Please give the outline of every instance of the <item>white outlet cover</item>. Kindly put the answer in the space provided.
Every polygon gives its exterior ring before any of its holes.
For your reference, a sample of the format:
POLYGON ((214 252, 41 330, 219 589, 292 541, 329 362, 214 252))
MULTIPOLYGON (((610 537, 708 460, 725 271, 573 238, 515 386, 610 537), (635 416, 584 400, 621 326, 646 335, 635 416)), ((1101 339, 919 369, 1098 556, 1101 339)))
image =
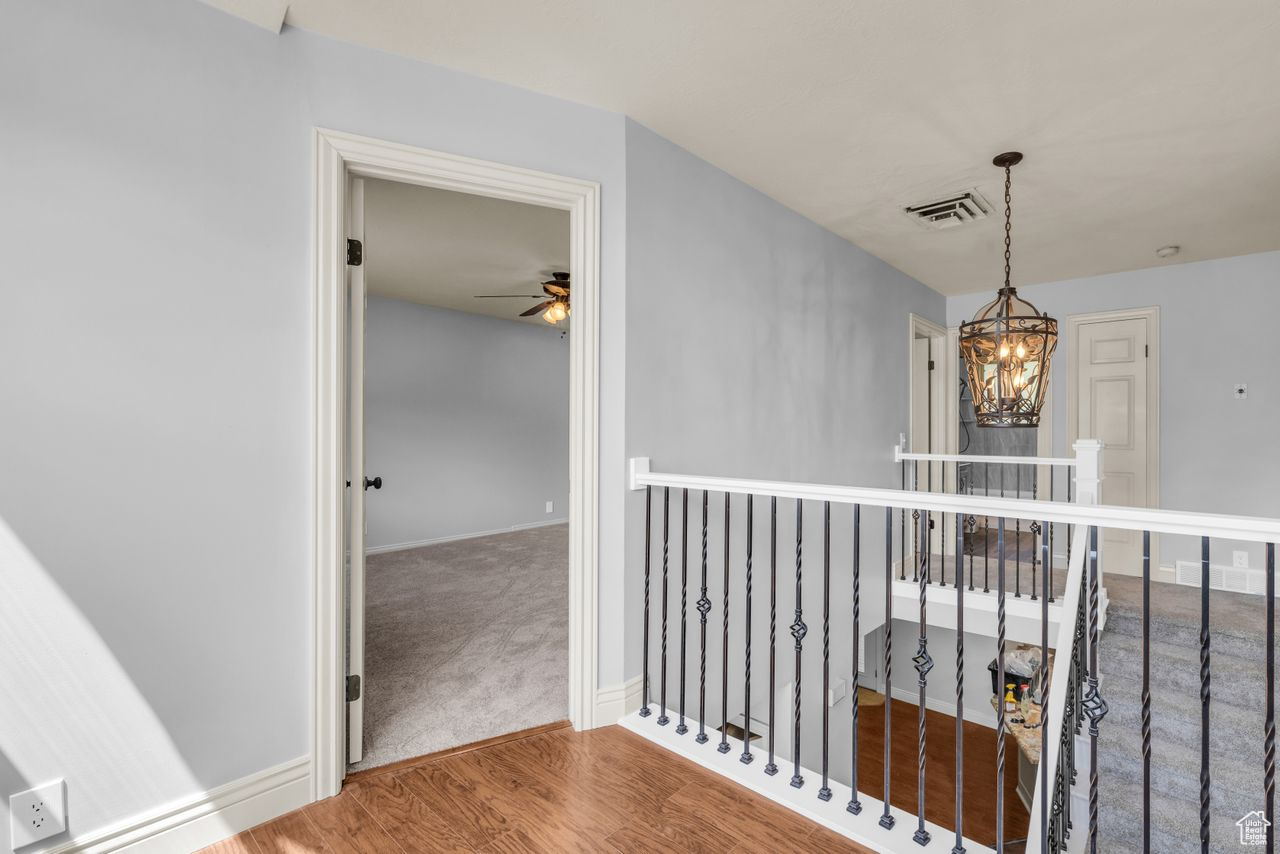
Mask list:
POLYGON ((553 501, 547 501, 545 505, 545 513, 553 513, 553 501))
POLYGON ((1232 552, 1233 562, 1233 567, 1238 568, 1249 568, 1249 553, 1245 550, 1235 550, 1232 552))
POLYGON ((1233 388, 1233 394, 1236 399, 1247 399, 1248 395, 1248 386, 1244 383, 1236 383, 1233 388))
POLYGON ((11 824, 11 846, 16 849, 41 841, 66 831, 65 785, 62 778, 33 789, 11 795, 9 801, 11 824))

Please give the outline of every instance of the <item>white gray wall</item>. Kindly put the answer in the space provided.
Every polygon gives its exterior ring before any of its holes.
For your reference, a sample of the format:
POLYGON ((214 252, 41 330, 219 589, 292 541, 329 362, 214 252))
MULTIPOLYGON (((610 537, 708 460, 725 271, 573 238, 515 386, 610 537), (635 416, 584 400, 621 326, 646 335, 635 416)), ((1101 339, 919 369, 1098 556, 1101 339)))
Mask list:
POLYGON ((383 488, 366 492, 367 546, 374 548, 442 539, 567 519, 569 406, 568 341, 560 330, 378 297, 369 297, 366 328, 366 475, 383 477, 383 488), (545 501, 553 501, 553 513, 545 512, 545 501))
POLYGON ((320 126, 592 180, 602 184, 602 618, 600 677, 606 687, 622 682, 621 505, 623 496, 624 126, 620 116, 290 29, 277 36, 191 0, 122 0, 110 4, 50 0, 33 4, 5 3, 0 34, 0 157, 4 178, 0 241, 7 266, 0 285, 0 535, 0 685, 0 827, 9 794, 29 783, 66 776, 72 833, 84 833, 304 755, 309 749, 312 560, 311 475, 311 130, 320 126))
MULTIPOLYGON (((627 121, 627 455, 648 456, 658 471, 894 487, 898 485, 891 449, 908 424, 909 313, 941 323, 946 313, 944 297, 632 121, 627 121)), ((804 616, 809 628, 803 685, 805 721, 817 721, 821 708, 822 506, 810 501, 805 508, 802 563, 804 616)), ((851 675, 851 508, 832 508, 832 673, 847 680, 851 675)), ((753 711, 763 716, 768 669, 769 503, 756 499, 753 567, 753 711)), ((745 498, 733 498, 730 551, 730 713, 741 710, 744 691, 745 498)), ((795 610, 795 503, 779 502, 778 542, 779 686, 792 678, 793 643, 787 630, 795 610)), ((628 673, 641 672, 644 493, 636 492, 627 505, 628 673)), ((723 495, 711 495, 709 529, 710 664, 707 685, 719 686, 723 594, 723 495)), ((864 627, 879 622, 883 613, 883 511, 866 508, 862 541, 864 627)), ((670 510, 669 704, 675 706, 678 689, 677 647, 681 590, 681 495, 673 491, 670 510)), ((655 699, 658 691, 662 495, 654 493, 652 668, 655 699)), ((691 493, 688 564, 691 603, 697 599, 701 568, 701 494, 691 493)), ((697 612, 689 605, 688 706, 696 716, 698 673, 697 612)), ((710 725, 721 721, 718 686, 707 692, 710 725)), ((804 760, 816 764, 819 743, 810 728, 804 760)), ((842 749, 843 728, 833 728, 833 750, 842 749)))
MULTIPOLYGON (((1160 308, 1160 506, 1164 508, 1239 515, 1280 517, 1280 448, 1275 439, 1280 418, 1280 338, 1274 329, 1280 313, 1280 251, 1181 264, 1018 288, 1020 294, 1059 320, 1061 336, 1050 379, 1055 454, 1067 454, 1068 315, 1149 306, 1160 308), (1236 382, 1249 383, 1248 400, 1233 400, 1231 389, 1236 382)), ((983 293, 947 299, 948 323, 955 326, 971 317, 992 295, 983 293)), ((1162 538, 1161 563, 1198 558, 1198 545, 1183 538, 1162 538)), ((1231 565, 1228 543, 1214 552, 1213 562, 1231 565)), ((1261 567, 1262 547, 1251 548, 1251 566, 1261 567)))

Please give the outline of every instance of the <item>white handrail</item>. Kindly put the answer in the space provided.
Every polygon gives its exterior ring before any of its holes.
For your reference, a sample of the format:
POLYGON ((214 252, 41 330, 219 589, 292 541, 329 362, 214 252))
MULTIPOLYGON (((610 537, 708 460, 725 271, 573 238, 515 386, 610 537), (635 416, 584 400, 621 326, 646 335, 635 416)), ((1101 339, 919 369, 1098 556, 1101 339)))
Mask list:
POLYGON ((633 458, 630 462, 630 489, 657 486, 760 495, 947 513, 961 513, 1177 535, 1220 538, 1263 543, 1280 543, 1280 518, 1243 517, 1158 509, 941 493, 892 489, 651 472, 649 458, 633 458))
MULTIPOLYGON (((1055 786, 1055 772, 1058 765, 1069 684, 1070 669, 1073 658, 1075 639, 1076 615, 1081 604, 1081 584, 1088 545, 1088 529, 1082 526, 1075 529, 1071 544, 1070 557, 1064 589, 1060 602, 1062 615, 1054 649, 1054 664, 1050 675, 1048 699, 1041 708, 1049 710, 1047 725, 1041 732, 1043 752, 1040 758, 1042 764, 1037 766, 1036 781, 1030 813, 1030 828, 1036 828, 1040 822, 1042 798, 1052 796, 1052 789, 1047 793, 1042 790, 1040 768, 1048 768, 1048 786, 1055 786)), ((1044 828, 1038 833, 1029 832, 1026 854, 1041 854, 1044 828)))
POLYGON ((1006 456, 946 454, 916 453, 903 451, 899 445, 894 446, 894 462, 911 461, 996 464, 1013 465, 1064 466, 1077 466, 1077 459, 1069 457, 1060 458, 1054 457, 1006 456))

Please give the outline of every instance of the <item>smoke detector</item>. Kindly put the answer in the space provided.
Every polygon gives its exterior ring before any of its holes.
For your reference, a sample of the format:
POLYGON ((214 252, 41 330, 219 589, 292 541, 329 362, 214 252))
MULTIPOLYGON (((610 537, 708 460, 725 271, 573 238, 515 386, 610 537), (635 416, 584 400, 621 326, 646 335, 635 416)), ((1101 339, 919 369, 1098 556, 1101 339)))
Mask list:
POLYGON ((904 207, 904 213, 923 226, 935 230, 950 228, 985 218, 991 210, 991 206, 976 189, 969 189, 934 200, 904 207))

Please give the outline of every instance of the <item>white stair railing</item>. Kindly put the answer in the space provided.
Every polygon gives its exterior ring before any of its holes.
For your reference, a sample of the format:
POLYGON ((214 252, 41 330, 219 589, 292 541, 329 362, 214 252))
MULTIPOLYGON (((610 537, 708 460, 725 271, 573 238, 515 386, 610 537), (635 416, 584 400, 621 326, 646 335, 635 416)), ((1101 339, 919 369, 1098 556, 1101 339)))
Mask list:
MULTIPOLYGON (((1073 530, 1059 630, 1050 646, 1047 596, 1042 596, 1042 655, 1058 649, 1048 683, 1047 721, 1040 754, 1041 780, 1032 805, 1029 851, 1064 851, 1061 815, 1063 764, 1073 759, 1068 710, 1088 723, 1090 750, 1096 754, 1098 727, 1105 711, 1097 680, 1099 596, 1098 533, 1105 528, 1271 543, 1280 542, 1280 520, 1076 503, 654 472, 645 457, 631 460, 630 488, 645 491, 643 707, 622 725, 877 851, 902 852, 926 850, 981 852, 993 849, 964 833, 963 760, 955 762, 956 826, 949 829, 924 820, 925 800, 938 777, 926 767, 924 700, 933 659, 928 646, 926 575, 920 572, 919 629, 910 639, 915 649, 913 680, 921 690, 917 741, 919 796, 913 810, 896 806, 888 772, 881 781, 858 780, 858 674, 854 669, 846 720, 832 723, 833 624, 842 662, 859 660, 863 611, 862 588, 885 594, 885 690, 892 688, 892 621, 895 544, 902 551, 895 510, 922 514, 909 536, 925 544, 930 514, 992 516, 1001 535, 1014 518, 1041 523, 1041 553, 1047 552, 1047 525, 1057 522, 1073 530), (773 737, 780 717, 791 728, 790 757, 777 756, 773 737), (749 722, 764 721, 769 737, 754 739, 749 722), (850 735, 833 760, 832 732, 850 735), (684 547, 691 515, 695 529, 692 548, 684 547), (834 767, 848 769, 847 784, 833 777, 834 767), (815 606, 821 606, 821 626, 812 625, 815 606), (778 685, 791 685, 791 696, 779 697, 778 685), (779 626, 792 637, 779 648, 779 626), (791 713, 778 716, 779 704, 787 704, 791 713), (819 717, 820 731, 804 724, 819 717), (841 577, 833 588, 833 564, 841 577), (657 680, 649 663, 657 657, 657 680)), ((964 709, 964 583, 955 586, 956 674, 952 679, 957 709, 964 709)), ((1089 764, 1090 816, 1075 818, 1074 845, 1097 834, 1097 761, 1089 764)), ((1097 497, 1097 453, 1091 468, 1077 455, 1075 466, 1078 491, 1097 497)), ((893 715, 885 714, 883 747, 888 770, 893 715)), ((956 715, 957 755, 964 749, 963 716, 956 715)), ((1006 736, 1001 712, 992 712, 1002 750, 1006 736)), ((1004 627, 1004 585, 997 584, 999 624, 1004 627)), ((1268 752, 1268 779, 1274 779, 1274 752, 1268 752)), ((1207 647, 1203 705, 1208 710, 1207 647)), ((996 637, 997 657, 1003 657, 1003 633, 996 637)), ((1269 570, 1274 573, 1274 548, 1268 548, 1269 570)))

